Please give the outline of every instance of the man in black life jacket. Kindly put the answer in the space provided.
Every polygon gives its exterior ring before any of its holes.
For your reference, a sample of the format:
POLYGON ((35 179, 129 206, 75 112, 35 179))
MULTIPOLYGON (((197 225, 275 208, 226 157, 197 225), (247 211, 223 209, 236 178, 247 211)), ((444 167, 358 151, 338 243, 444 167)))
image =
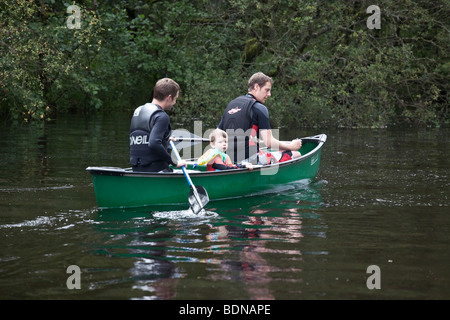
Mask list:
POLYGON ((175 103, 178 97, 180 89, 179 85, 173 80, 168 78, 164 78, 157 81, 154 89, 152 102, 141 106, 136 109, 131 120, 130 129, 130 163, 134 171, 145 172, 171 172, 170 164, 174 165, 178 167, 186 166, 186 160, 177 161, 172 158, 168 150, 168 143, 171 132, 170 119, 165 111, 170 110, 175 103))
POLYGON ((253 75, 248 82, 248 92, 245 96, 241 96, 231 101, 226 108, 219 124, 218 128, 227 132, 229 137, 229 148, 228 154, 235 163, 244 161, 248 161, 254 164, 267 164, 270 159, 259 152, 258 138, 262 140, 268 148, 279 150, 282 152, 278 160, 281 162, 294 158, 301 157, 298 151, 303 143, 297 139, 290 142, 281 142, 273 136, 269 120, 269 112, 264 104, 271 93, 273 79, 259 71, 253 75))

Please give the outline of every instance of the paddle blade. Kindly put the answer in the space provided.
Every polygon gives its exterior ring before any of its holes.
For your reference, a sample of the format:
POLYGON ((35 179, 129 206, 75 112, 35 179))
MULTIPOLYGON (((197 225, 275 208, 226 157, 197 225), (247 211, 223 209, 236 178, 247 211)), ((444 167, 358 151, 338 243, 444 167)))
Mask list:
POLYGON ((188 200, 190 204, 191 210, 195 213, 193 214, 198 214, 209 201, 209 197, 207 193, 206 189, 201 186, 195 186, 198 196, 198 200, 193 189, 191 188, 188 200))

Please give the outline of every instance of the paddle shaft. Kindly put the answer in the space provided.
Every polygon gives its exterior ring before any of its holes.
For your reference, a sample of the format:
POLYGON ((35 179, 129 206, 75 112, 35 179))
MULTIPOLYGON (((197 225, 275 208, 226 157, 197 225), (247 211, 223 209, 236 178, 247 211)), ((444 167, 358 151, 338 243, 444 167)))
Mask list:
POLYGON ((193 137, 175 137, 176 141, 186 141, 203 142, 209 142, 209 140, 205 138, 203 138, 197 137, 199 138, 193 137))
POLYGON ((200 136, 194 134, 183 129, 177 129, 172 131, 171 135, 174 139, 174 143, 177 147, 178 149, 182 149, 191 147, 197 144, 204 142, 209 142, 209 139, 200 137, 200 136))
MULTIPOLYGON (((187 180, 189 185, 192 190, 195 197, 198 203, 203 208, 201 200, 196 188, 191 179, 185 167, 181 167, 181 168, 187 180)), ((173 142, 174 141, 169 141, 169 142, 178 161, 181 161, 181 158, 173 142)))

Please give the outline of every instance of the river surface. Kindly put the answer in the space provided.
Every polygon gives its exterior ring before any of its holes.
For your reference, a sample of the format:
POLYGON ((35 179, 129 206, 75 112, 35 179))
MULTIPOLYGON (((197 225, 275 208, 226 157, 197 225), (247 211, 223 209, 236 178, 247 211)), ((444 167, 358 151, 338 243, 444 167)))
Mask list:
POLYGON ((98 210, 91 177, 85 170, 87 166, 107 166, 128 167, 128 140, 129 118, 126 114, 88 119, 68 115, 43 126, 13 126, 1 124, 0 137, 0 299, 256 299, 296 300, 361 299, 450 299, 450 159, 450 130, 438 130, 313 130, 279 131, 282 139, 302 137, 325 133, 328 139, 323 149, 319 173, 316 180, 295 182, 263 195, 210 202, 205 213, 195 216, 189 213, 188 206, 164 211, 153 211, 148 208, 128 210, 98 210), (77 266, 80 272, 74 271, 68 266, 77 266))

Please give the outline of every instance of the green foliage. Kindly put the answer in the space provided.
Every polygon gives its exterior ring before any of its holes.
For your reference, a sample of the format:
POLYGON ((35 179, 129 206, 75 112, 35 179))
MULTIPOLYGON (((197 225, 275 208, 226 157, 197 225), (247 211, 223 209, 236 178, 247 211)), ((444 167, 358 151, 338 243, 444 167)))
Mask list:
POLYGON ((380 127, 402 124, 421 126, 448 126, 450 29, 448 21, 450 2, 446 0, 431 1, 387 0, 377 3, 381 10, 381 29, 369 29, 365 23, 371 14, 365 13, 370 1, 276 0, 241 0, 219 1, 194 0, 74 1, 43 1, 7 0, 0 3, 0 116, 18 121, 40 121, 54 117, 59 112, 97 112, 130 111, 151 99, 151 91, 156 79, 168 76, 179 82, 182 88, 181 96, 171 115, 179 121, 194 119, 202 120, 212 127, 217 124, 228 101, 246 92, 246 82, 253 72, 262 71, 274 78, 273 94, 267 102, 273 126, 299 126, 306 127, 329 126, 351 127, 360 126, 380 127), (81 8, 81 29, 69 29, 66 24, 69 14, 65 11, 71 3, 81 8))

